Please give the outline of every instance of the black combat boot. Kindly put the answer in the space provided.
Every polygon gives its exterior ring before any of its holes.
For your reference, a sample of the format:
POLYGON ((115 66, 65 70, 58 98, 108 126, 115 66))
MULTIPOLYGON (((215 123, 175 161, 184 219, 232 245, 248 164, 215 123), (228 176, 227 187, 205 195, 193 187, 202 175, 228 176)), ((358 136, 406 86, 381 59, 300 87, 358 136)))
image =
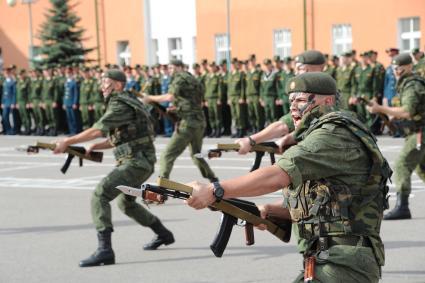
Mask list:
POLYGON ((146 250, 156 250, 159 246, 163 245, 161 244, 169 245, 175 242, 175 240, 173 234, 169 230, 165 228, 159 219, 156 219, 155 221, 150 227, 156 235, 155 236, 148 244, 144 245, 143 249, 146 250))
POLYGON ((216 136, 216 129, 212 129, 209 135, 207 136, 210 138, 212 138, 216 136))
POLYGON ((408 201, 409 195, 402 195, 404 194, 397 193, 397 199, 395 207, 389 212, 384 216, 384 220, 394 220, 407 219, 411 219, 411 215, 410 210, 408 206, 408 201))
POLYGON ((79 266, 82 267, 86 267, 106 265, 115 264, 115 257, 114 252, 111 245, 111 230, 107 230, 98 232, 98 247, 96 251, 92 255, 86 259, 80 261, 79 266))
POLYGON ((220 138, 221 136, 221 132, 220 127, 217 127, 216 130, 215 138, 220 138))

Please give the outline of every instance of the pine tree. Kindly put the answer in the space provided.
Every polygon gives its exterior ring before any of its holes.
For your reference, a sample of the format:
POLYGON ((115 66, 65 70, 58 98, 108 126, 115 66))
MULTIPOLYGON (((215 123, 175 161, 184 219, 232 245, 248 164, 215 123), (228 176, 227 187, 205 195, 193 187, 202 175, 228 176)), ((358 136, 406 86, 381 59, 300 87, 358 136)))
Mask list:
POLYGON ((39 37, 42 41, 42 46, 40 50, 42 55, 42 59, 41 64, 51 66, 57 64, 69 65, 75 63, 82 63, 86 61, 84 55, 93 50, 93 48, 85 49, 82 44, 83 39, 82 36, 85 30, 76 26, 81 19, 72 11, 76 5, 71 6, 68 0, 50 0, 52 7, 45 15, 46 17, 46 22, 41 25, 41 30, 39 33, 39 37))

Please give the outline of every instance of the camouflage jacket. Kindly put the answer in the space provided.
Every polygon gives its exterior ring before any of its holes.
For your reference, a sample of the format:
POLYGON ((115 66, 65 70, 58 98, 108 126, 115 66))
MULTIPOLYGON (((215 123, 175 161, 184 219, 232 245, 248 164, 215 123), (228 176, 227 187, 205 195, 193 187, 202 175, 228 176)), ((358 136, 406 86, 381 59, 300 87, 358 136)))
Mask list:
POLYGON ((284 189, 285 204, 290 210, 291 216, 298 224, 300 236, 309 247, 305 246, 299 249, 309 252, 313 242, 320 237, 362 236, 369 239, 372 245, 378 265, 384 265, 384 248, 380 236, 380 227, 384 209, 388 207, 386 200, 388 189, 386 182, 392 172, 377 145, 374 137, 364 125, 352 113, 340 111, 332 107, 321 106, 314 109, 304 117, 294 134, 299 143, 288 149, 277 163, 291 177, 291 185, 284 189))

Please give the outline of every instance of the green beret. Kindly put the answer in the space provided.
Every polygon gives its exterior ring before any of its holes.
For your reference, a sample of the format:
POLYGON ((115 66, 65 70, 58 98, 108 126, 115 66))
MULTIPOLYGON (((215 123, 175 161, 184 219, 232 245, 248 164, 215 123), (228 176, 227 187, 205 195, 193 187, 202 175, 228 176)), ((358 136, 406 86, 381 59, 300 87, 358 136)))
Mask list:
POLYGON ((409 53, 401 53, 393 58, 392 62, 391 62, 393 65, 400 66, 408 65, 413 63, 412 58, 409 53))
POLYGON ((249 60, 251 61, 256 59, 256 55, 255 54, 251 54, 248 59, 249 60))
POLYGON ((182 65, 184 65, 182 61, 178 59, 175 59, 171 60, 170 64, 175 66, 182 67, 184 66, 182 65))
POLYGON ((413 48, 411 51, 412 54, 415 55, 420 52, 420 49, 418 48, 413 48))
POLYGON ((227 65, 227 60, 226 59, 222 59, 220 62, 220 65, 227 65))
POLYGON ((308 50, 298 55, 295 59, 296 62, 299 63, 310 65, 321 65, 325 63, 325 58, 321 52, 320 51, 312 50, 308 50))
POLYGON ((208 60, 206 59, 202 59, 201 62, 202 65, 208 64, 208 60))
POLYGON ((283 63, 288 64, 292 62, 293 61, 291 57, 289 56, 288 56, 283 59, 283 63))
POLYGON ((266 65, 272 64, 272 60, 267 58, 268 59, 265 59, 263 60, 263 64, 266 65))
POLYGON ((334 95, 337 93, 337 89, 336 82, 329 74, 321 72, 309 72, 294 77, 289 80, 286 86, 286 91, 288 94, 296 92, 309 93, 317 94, 322 95, 334 95))
POLYGON ((199 68, 201 66, 197 63, 193 63, 192 66, 193 69, 199 68))
POLYGON ((273 58, 273 61, 278 62, 282 61, 281 60, 279 55, 275 55, 273 58))
POLYGON ((126 76, 123 71, 122 71, 118 69, 110 69, 105 71, 103 76, 106 78, 109 78, 113 80, 122 82, 126 82, 126 76))

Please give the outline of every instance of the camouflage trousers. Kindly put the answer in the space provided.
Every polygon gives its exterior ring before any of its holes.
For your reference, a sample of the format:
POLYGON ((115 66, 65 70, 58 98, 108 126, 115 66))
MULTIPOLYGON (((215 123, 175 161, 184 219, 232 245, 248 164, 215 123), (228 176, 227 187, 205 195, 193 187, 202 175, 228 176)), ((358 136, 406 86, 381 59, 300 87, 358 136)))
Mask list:
POLYGON ((254 127, 260 129, 262 122, 261 124, 262 119, 261 106, 259 101, 259 97, 258 95, 256 96, 252 95, 247 98, 248 108, 249 122, 253 128, 254 127))
POLYGON ((217 106, 218 98, 211 98, 207 100, 208 104, 208 115, 211 128, 215 129, 217 128, 221 129, 222 125, 222 112, 221 107, 222 106, 218 105, 217 106))
POLYGON ((88 104, 80 104, 81 117, 82 125, 83 129, 86 129, 90 127, 90 121, 89 106, 88 104))
POLYGON ((111 216, 111 209, 110 202, 116 198, 119 209, 125 214, 143 226, 150 226, 157 218, 152 214, 143 206, 137 203, 135 197, 126 195, 115 187, 119 185, 125 185, 133 187, 140 187, 142 183, 148 179, 153 172, 153 165, 149 170, 144 168, 132 165, 130 161, 118 166, 99 182, 92 196, 91 203, 91 210, 93 221, 98 232, 113 228, 111 216))
POLYGON ((231 115, 234 125, 237 129, 245 129, 246 127, 246 121, 245 112, 243 108, 243 104, 240 104, 239 101, 240 97, 230 97, 230 102, 231 115))
POLYGON ((33 103, 33 112, 34 114, 35 126, 40 128, 44 129, 45 123, 44 117, 43 110, 41 107, 41 101, 39 100, 34 100, 33 103))
POLYGON ((276 103, 276 97, 272 96, 266 96, 263 98, 264 102, 265 120, 269 125, 277 120, 276 113, 276 106, 275 101, 276 103))
POLYGON ((55 112, 56 109, 53 108, 52 101, 47 101, 49 102, 45 102, 45 108, 44 108, 46 119, 46 124, 49 128, 53 128, 57 129, 57 121, 56 117, 55 112))
POLYGON ((414 170, 415 170, 418 176, 425 182, 425 145, 423 142, 419 151, 416 146, 417 140, 417 134, 409 134, 405 139, 405 143, 401 151, 395 164, 394 172, 396 191, 404 195, 409 195, 411 191, 411 176, 414 170))
MULTIPOLYGON (((317 257, 315 269, 315 279, 311 282, 332 283, 378 283, 380 276, 380 269, 376 261, 372 248, 359 246, 337 245, 329 248, 329 254, 326 259, 321 259, 320 255, 317 257)), ((304 283, 304 271, 292 282, 297 283, 304 283)))
POLYGON ((167 178, 169 178, 173 165, 178 156, 182 154, 188 145, 189 147, 191 157, 194 163, 199 169, 203 177, 211 180, 217 177, 203 157, 195 157, 195 154, 201 153, 205 126, 193 127, 188 127, 186 121, 182 120, 178 128, 173 134, 160 158, 160 176, 167 178))
POLYGON ((26 108, 26 104, 24 103, 18 103, 19 105, 18 109, 19 111, 19 115, 21 122, 25 129, 26 130, 30 130, 31 128, 31 118, 30 116, 29 109, 26 108))
POLYGON ((104 112, 103 107, 104 104, 99 102, 95 102, 94 105, 94 122, 98 121, 102 116, 104 112))

